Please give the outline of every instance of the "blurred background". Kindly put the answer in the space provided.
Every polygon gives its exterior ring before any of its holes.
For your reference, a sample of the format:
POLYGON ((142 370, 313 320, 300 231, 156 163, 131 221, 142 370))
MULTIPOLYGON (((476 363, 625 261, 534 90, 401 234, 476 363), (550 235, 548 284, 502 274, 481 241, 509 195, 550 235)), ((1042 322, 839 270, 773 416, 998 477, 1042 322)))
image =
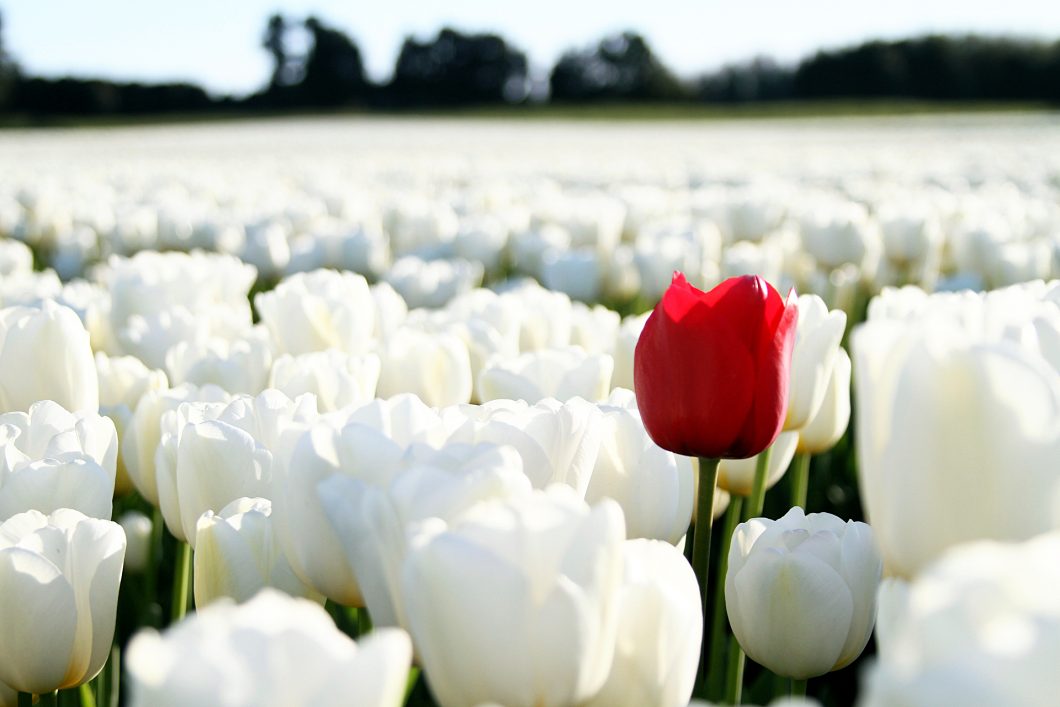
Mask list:
POLYGON ((278 4, 273 0, 131 4, 120 0, 32 2, 4 1, 0 3, 0 111, 4 124, 148 116, 234 116, 263 113, 446 111, 541 113, 599 112, 674 115, 708 114, 734 108, 747 112, 890 110, 962 106, 1054 106, 1060 98, 1060 6, 1038 0, 850 3, 839 0, 721 3, 679 0, 597 3, 550 0, 515 5, 473 0, 431 4, 409 0, 370 5, 327 0, 278 4))

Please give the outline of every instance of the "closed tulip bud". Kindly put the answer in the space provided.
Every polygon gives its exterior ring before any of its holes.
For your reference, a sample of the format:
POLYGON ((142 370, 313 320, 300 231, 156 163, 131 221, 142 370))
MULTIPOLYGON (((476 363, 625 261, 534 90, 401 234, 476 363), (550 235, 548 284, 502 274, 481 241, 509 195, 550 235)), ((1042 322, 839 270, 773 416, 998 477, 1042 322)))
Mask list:
POLYGON ((343 474, 333 474, 317 486, 320 501, 343 546, 362 592, 374 626, 408 626, 400 581, 401 567, 408 550, 407 528, 428 518, 452 522, 478 502, 529 494, 532 487, 522 471, 521 459, 513 448, 489 444, 469 445, 456 443, 437 449, 424 445, 414 445, 408 449, 401 463, 382 483, 375 483, 343 474))
POLYGON ((602 406, 600 453, 596 460, 585 496, 587 502, 594 503, 605 498, 612 498, 622 507, 626 521, 627 537, 657 539, 676 544, 687 532, 692 516, 695 482, 691 460, 662 449, 650 439, 636 410, 602 406))
POLYGON ((823 300, 815 295, 803 295, 798 298, 799 317, 795 345, 792 357, 788 406, 785 426, 785 430, 797 430, 808 424, 822 404, 833 370, 846 323, 846 314, 838 310, 829 311, 823 300))
POLYGON ((357 643, 338 630, 324 609, 315 603, 267 589, 245 604, 235 605, 226 601, 213 604, 160 634, 148 628, 135 636, 127 648, 126 661, 131 707, 179 707, 220 704, 226 707, 339 707, 345 705, 364 705, 368 707, 397 707, 402 704, 412 652, 408 636, 397 628, 374 631, 357 643))
POLYGON ((48 516, 36 511, 18 514, 0 524, 0 636, 0 680, 20 692, 41 694, 80 685, 96 676, 110 655, 126 541, 121 527, 112 521, 89 518, 74 510, 61 509, 48 516))
POLYGON ((681 455, 711 458, 745 458, 761 452, 774 441, 783 426, 788 400, 788 380, 798 314, 793 297, 785 304, 776 290, 760 277, 746 276, 727 280, 709 292, 702 292, 688 284, 683 275, 676 273, 672 284, 647 321, 636 348, 634 374, 638 406, 647 431, 659 446, 681 455))
POLYGON ((175 537, 195 545, 197 524, 200 516, 208 510, 219 511, 233 501, 249 493, 259 497, 270 497, 273 469, 283 463, 289 455, 300 432, 308 427, 316 416, 315 401, 310 395, 293 401, 277 391, 267 391, 256 397, 238 397, 223 408, 217 404, 184 404, 163 421, 164 434, 156 460, 161 511, 168 527, 175 537))
MULTIPOLYGON (((745 459, 725 459, 720 462, 718 469, 718 487, 732 494, 750 497, 753 489, 755 473, 759 455, 745 459)), ((769 456, 764 488, 767 490, 773 487, 784 475, 790 466, 795 453, 799 437, 799 432, 782 432, 773 444, 769 456)))
POLYGON ((293 596, 307 597, 323 604, 323 599, 298 579, 282 552, 274 533, 270 500, 259 498, 240 498, 227 505, 217 514, 207 510, 197 522, 194 561, 194 594, 196 607, 200 608, 222 597, 227 597, 239 602, 247 601, 265 587, 273 587, 293 596))
POLYGON ((113 423, 108 418, 92 413, 70 413, 54 402, 42 401, 32 405, 27 413, 17 412, 0 415, 0 521, 27 510, 37 510, 48 513, 64 508, 72 508, 92 517, 109 519, 111 514, 117 455, 117 439, 113 423))
MULTIPOLYGON (((876 531, 889 575, 911 577, 951 546, 979 539, 1022 540, 1057 527, 1058 462, 1060 450, 1060 377, 1040 334, 1020 322, 1031 308, 1056 311, 1056 304, 1015 299, 1003 292, 988 295, 932 296, 924 311, 906 321, 872 320, 857 329, 853 338, 857 411, 856 418, 859 488, 866 513, 876 531)), ((1060 332, 1058 318, 1046 326, 1060 332)))
POLYGON ((844 434, 848 425, 851 411, 850 396, 851 374, 851 359, 844 349, 840 348, 823 401, 815 416, 805 426, 798 430, 798 452, 806 454, 820 454, 832 448, 844 434))
POLYGON ((844 521, 827 513, 805 515, 800 507, 794 507, 778 521, 758 517, 736 527, 729 550, 725 589, 727 613, 736 638, 748 656, 779 675, 803 680, 849 665, 860 655, 870 636, 875 621, 877 589, 883 568, 871 528, 862 522, 844 521))
POLYGON ((52 400, 68 410, 97 413, 99 406, 99 385, 88 333, 74 311, 46 300, 39 308, 15 307, 0 310, 0 411, 27 411, 35 401, 52 400))
POLYGON ((613 658, 619 614, 624 530, 620 508, 609 500, 590 508, 570 488, 559 487, 504 502, 492 501, 479 504, 450 526, 441 521, 425 523, 420 528, 404 566, 402 582, 410 628, 433 695, 443 707, 473 706, 485 703, 552 706, 578 704, 594 696, 606 681, 613 658))
POLYGON ((650 540, 629 540, 623 545, 624 583, 620 591, 619 622, 614 659, 608 679, 599 693, 587 704, 596 707, 654 705, 658 707, 685 707, 691 695, 699 662, 703 628, 699 588, 695 574, 681 552, 669 544, 650 540))
POLYGON ((137 405, 123 437, 121 453, 131 481, 139 493, 151 504, 159 506, 159 498, 156 459, 162 436, 161 421, 167 412, 175 412, 183 402, 227 403, 231 396, 218 387, 210 385, 199 388, 191 384, 163 390, 148 390, 141 398, 137 405))
POLYGON ((127 572, 139 573, 147 569, 151 551, 152 519, 138 511, 127 511, 118 520, 126 536, 127 545, 123 569, 127 572))
POLYGON ((614 363, 609 354, 589 354, 581 347, 536 350, 507 360, 497 358, 488 363, 479 378, 479 398, 484 401, 500 399, 523 400, 532 404, 547 398, 562 400, 578 397, 593 401, 603 400, 608 396, 614 363))

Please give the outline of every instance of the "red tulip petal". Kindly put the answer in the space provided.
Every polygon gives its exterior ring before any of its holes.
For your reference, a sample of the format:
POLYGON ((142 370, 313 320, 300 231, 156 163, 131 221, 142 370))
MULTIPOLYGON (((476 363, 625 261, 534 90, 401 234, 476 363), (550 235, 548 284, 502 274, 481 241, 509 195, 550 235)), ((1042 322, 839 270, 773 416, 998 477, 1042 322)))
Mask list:
POLYGON ((736 447, 730 450, 733 458, 746 458, 757 454, 773 443, 783 427, 788 401, 788 383, 798 317, 798 310, 793 297, 789 297, 789 302, 785 305, 773 335, 766 343, 758 358, 754 403, 736 447))
POLYGON ((755 375, 753 355, 733 326, 712 307, 706 306, 695 296, 696 290, 675 275, 675 281, 646 323, 635 352, 634 379, 638 405, 648 433, 659 446, 683 455, 716 457, 722 455, 743 427, 752 405, 755 375))

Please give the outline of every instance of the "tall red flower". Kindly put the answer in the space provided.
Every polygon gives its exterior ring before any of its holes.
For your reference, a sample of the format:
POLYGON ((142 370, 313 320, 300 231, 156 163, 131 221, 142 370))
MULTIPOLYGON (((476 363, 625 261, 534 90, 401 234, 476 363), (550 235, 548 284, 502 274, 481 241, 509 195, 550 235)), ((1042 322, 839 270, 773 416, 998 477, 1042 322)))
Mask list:
POLYGON ((636 346, 634 361, 634 384, 638 406, 648 434, 660 447, 683 455, 710 458, 748 458, 770 446, 782 429, 787 408, 788 382, 798 314, 793 295, 785 302, 777 291, 760 276, 732 277, 706 293, 694 287, 677 271, 669 288, 648 319, 636 346))

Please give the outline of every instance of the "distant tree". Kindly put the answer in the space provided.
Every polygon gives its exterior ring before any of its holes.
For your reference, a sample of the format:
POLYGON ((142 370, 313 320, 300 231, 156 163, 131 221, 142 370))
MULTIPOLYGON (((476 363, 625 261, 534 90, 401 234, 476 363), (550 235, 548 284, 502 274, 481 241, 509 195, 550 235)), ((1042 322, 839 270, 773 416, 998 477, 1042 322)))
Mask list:
POLYGON ((686 91, 679 80, 654 54, 647 42, 641 35, 628 31, 621 34, 605 38, 589 50, 571 50, 562 55, 550 74, 550 94, 554 101, 590 101, 609 100, 632 101, 676 100, 686 97, 686 91))
POLYGON ((702 101, 716 103, 765 101, 787 99, 793 97, 794 85, 794 69, 782 66, 768 57, 757 57, 749 62, 725 66, 718 71, 704 76, 697 83, 696 94, 702 101))
POLYGON ((796 96, 809 99, 838 97, 861 98, 890 97, 942 100, 983 100, 992 101, 1025 100, 1060 101, 1060 42, 1047 43, 1008 38, 929 36, 897 41, 874 41, 851 47, 819 52, 800 62, 793 78, 796 96))
POLYGON ((433 41, 420 42, 409 36, 405 39, 396 62, 393 78, 387 88, 390 100, 403 105, 448 105, 491 104, 524 100, 529 90, 527 60, 524 53, 512 47, 501 37, 495 34, 465 34, 450 28, 443 28, 433 41))
POLYGON ((265 34, 261 44, 271 55, 273 63, 273 69, 270 80, 269 87, 274 88, 291 83, 289 73, 289 61, 286 38, 286 33, 288 28, 286 19, 283 15, 276 13, 269 17, 265 34))
POLYGON ((305 60, 303 77, 298 86, 299 100, 304 105, 320 107, 346 105, 364 98, 368 84, 365 74, 361 52, 355 41, 339 30, 328 26, 315 17, 309 17, 303 24, 310 35, 311 47, 305 60))
POLYGON ((11 104, 14 91, 18 82, 19 70, 15 61, 7 52, 3 42, 3 21, 2 14, 0 14, 0 109, 6 109, 11 104))

